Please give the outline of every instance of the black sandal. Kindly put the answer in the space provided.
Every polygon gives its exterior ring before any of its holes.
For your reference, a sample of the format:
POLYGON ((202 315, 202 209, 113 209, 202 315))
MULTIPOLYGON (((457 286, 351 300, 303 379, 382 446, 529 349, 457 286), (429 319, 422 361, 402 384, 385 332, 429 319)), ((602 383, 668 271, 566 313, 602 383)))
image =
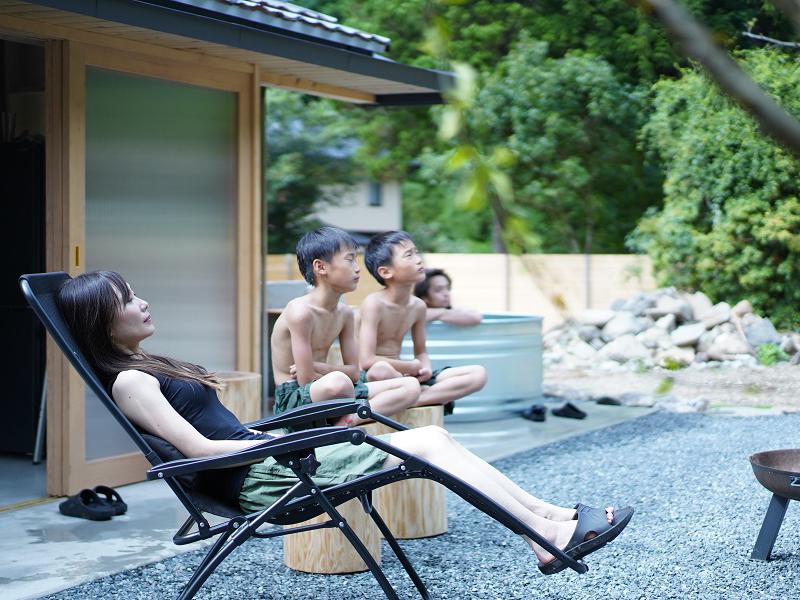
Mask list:
POLYGON ((539 404, 534 404, 523 412, 521 416, 526 419, 537 422, 541 422, 545 421, 546 417, 546 409, 543 405, 539 404))
POLYGON ((105 503, 93 490, 83 489, 77 495, 71 496, 59 504, 59 510, 62 515, 97 521, 101 521, 110 520, 115 513, 114 509, 105 503))
POLYGON ((579 419, 584 419, 587 415, 587 413, 583 411, 570 402, 566 402, 562 407, 556 409, 552 409, 552 414, 556 416, 568 418, 579 419))
POLYGON ((103 485, 98 485, 92 490, 100 497, 100 501, 111 507, 114 511, 114 515, 117 516, 125 514, 127 510, 127 504, 122 499, 119 493, 113 488, 103 485))
MULTIPOLYGON (((579 560, 589 554, 601 548, 618 536, 627 525, 634 513, 634 509, 631 507, 615 510, 613 523, 609 524, 604 510, 593 508, 579 503, 577 518, 578 523, 574 533, 564 550, 566 554, 575 560, 579 560), (586 540, 586 536, 594 532, 595 536, 586 540), (598 513, 602 513, 601 517, 598 513)), ((551 561, 538 567, 543 574, 548 575, 560 572, 567 568, 567 564, 556 558, 551 561)))

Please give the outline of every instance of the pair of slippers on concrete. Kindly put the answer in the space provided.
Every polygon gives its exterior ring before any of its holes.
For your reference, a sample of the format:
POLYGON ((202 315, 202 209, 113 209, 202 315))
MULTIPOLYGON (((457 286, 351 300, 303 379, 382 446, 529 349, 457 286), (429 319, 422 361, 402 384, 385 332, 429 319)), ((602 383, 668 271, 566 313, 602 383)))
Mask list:
MULTIPOLYGON (((570 402, 566 402, 563 406, 551 410, 552 414, 559 417, 578 419, 584 419, 587 415, 586 413, 570 402)), ((522 417, 532 421, 539 422, 545 421, 546 415, 546 409, 544 405, 538 404, 534 404, 523 412, 522 417)))
MULTIPOLYGON (((574 533, 564 549, 565 553, 573 559, 578 560, 603 547, 618 536, 630 521, 634 513, 634 509, 630 507, 615 510, 613 521, 609 523, 605 509, 597 508, 579 503, 575 506, 577 525, 574 533)), ((567 564, 559 559, 554 559, 548 563, 539 566, 539 570, 546 575, 554 574, 562 571, 567 568, 567 564)))
POLYGON ((123 514, 127 511, 127 505, 116 490, 107 486, 99 485, 92 489, 84 489, 74 496, 70 496, 59 504, 59 512, 63 515, 97 521, 104 521, 123 514))

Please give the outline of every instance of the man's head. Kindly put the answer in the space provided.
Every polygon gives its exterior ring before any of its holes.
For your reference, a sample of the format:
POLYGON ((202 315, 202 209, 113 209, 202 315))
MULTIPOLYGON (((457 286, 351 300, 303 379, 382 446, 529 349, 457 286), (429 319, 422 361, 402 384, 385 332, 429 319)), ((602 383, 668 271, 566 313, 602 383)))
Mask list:
POLYGON ((387 281, 404 284, 417 282, 424 278, 424 264, 410 235, 404 231, 391 231, 376 235, 370 241, 365 252, 365 264, 371 275, 382 285, 387 285, 387 281))
MULTIPOLYGON (((336 268, 339 262, 343 262, 344 267, 353 271, 357 284, 359 269, 355 260, 357 244, 350 234, 338 228, 325 226, 307 233, 298 241, 296 248, 296 254, 299 268, 305 280, 311 285, 316 286, 319 282, 319 277, 331 274, 332 270, 336 275, 336 268)), ((354 278, 345 272, 344 277, 354 278)))
POLYGON ((415 295, 423 300, 429 308, 451 308, 450 292, 451 290, 451 279, 447 273, 440 269, 427 269, 425 273, 425 279, 416 284, 414 291, 415 295))

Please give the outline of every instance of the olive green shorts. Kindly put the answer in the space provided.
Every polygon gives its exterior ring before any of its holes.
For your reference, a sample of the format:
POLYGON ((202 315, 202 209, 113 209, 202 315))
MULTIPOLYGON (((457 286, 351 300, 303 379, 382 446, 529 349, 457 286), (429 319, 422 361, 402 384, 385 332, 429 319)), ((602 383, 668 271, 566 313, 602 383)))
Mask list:
POLYGON ((300 386, 296 380, 291 379, 277 386, 275 390, 275 401, 273 410, 276 415, 295 408, 306 405, 311 403, 310 391, 311 383, 300 386))
MULTIPOLYGON (((356 445, 346 442, 338 444, 317 448, 315 452, 317 459, 321 464, 312 480, 322 488, 341 484, 380 470, 389 454, 366 443, 356 445)), ((239 502, 242 509, 249 512, 264 510, 275 502, 296 482, 297 478, 290 468, 279 465, 272 456, 251 466, 245 479, 239 495, 239 502)), ((384 434, 376 437, 388 443, 391 434, 384 434)))
MULTIPOLYGON (((296 380, 289 380, 276 387, 275 392, 275 397, 274 412, 276 415, 295 408, 309 404, 312 402, 310 395, 310 388, 313 382, 300 387, 296 380)), ((368 400, 369 390, 365 383, 359 381, 354 385, 355 399, 362 400, 368 400)))

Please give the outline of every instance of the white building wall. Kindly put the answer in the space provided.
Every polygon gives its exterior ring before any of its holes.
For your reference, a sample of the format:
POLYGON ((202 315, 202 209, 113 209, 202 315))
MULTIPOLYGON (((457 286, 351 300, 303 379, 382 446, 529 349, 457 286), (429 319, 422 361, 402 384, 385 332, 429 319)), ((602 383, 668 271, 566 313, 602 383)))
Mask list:
POLYGON ((324 223, 344 229, 354 231, 373 233, 402 228, 402 203, 401 190, 399 182, 388 182, 382 184, 382 201, 380 206, 369 206, 370 183, 365 181, 348 188, 335 188, 326 190, 335 200, 334 204, 324 204, 316 211, 316 217, 324 223))

